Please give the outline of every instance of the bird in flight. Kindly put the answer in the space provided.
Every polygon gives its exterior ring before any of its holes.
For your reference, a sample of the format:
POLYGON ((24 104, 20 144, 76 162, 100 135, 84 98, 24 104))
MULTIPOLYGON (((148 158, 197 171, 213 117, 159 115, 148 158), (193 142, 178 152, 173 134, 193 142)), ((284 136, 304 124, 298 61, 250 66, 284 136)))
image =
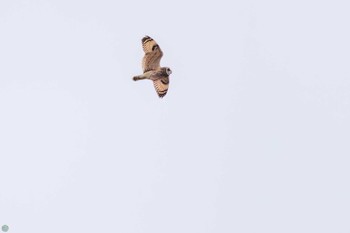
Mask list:
POLYGON ((172 72, 169 67, 160 67, 160 61, 163 55, 163 53, 156 41, 149 37, 150 36, 146 36, 142 38, 142 46, 145 53, 144 58, 143 56, 142 62, 143 74, 133 77, 133 80, 136 81, 146 79, 153 81, 154 86, 157 93, 160 98, 163 98, 166 94, 168 90, 169 82, 169 76, 172 72))

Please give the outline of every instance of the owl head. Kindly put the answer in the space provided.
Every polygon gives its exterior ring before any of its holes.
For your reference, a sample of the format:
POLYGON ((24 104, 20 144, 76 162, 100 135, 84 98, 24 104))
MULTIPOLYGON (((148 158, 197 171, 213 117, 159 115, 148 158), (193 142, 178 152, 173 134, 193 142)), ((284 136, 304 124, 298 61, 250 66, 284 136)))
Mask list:
POLYGON ((172 74, 172 72, 170 68, 168 67, 162 67, 162 71, 164 74, 165 75, 170 76, 168 75, 172 74))

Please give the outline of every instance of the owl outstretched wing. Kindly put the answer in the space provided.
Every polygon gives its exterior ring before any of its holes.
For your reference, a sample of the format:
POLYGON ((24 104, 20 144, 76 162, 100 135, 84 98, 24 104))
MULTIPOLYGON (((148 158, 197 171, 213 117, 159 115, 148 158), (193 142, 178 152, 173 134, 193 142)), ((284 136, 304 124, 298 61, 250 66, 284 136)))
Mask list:
POLYGON ((163 55, 163 53, 158 45, 155 40, 148 36, 145 36, 142 40, 142 46, 145 53, 145 54, 142 61, 142 65, 143 71, 144 73, 151 70, 154 70, 160 67, 160 61, 163 55))
POLYGON ((163 98, 166 94, 168 90, 169 84, 169 77, 163 77, 159 79, 153 81, 154 86, 157 93, 160 98, 163 98))

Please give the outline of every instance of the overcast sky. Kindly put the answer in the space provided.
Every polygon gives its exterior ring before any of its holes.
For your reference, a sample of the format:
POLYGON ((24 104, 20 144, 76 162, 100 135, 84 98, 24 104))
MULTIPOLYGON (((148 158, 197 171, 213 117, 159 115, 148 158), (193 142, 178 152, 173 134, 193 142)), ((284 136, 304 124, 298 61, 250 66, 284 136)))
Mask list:
POLYGON ((350 233, 350 61, 349 2, 305 0, 283 1, 272 0, 224 1, 145 1, 21 0, 0 0, 0 226, 8 224, 10 233, 114 232, 127 233, 261 233, 311 233, 350 233), (159 99, 150 81, 133 82, 131 78, 141 73, 142 46, 141 38, 148 34, 158 42, 164 53, 161 64, 172 69, 168 94, 163 99, 159 99))

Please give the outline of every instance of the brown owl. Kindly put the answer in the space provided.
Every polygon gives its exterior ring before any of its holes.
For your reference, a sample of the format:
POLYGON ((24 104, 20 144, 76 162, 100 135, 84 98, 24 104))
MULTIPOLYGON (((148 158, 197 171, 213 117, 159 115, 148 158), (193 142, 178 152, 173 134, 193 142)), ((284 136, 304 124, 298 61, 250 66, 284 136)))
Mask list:
POLYGON ((169 76, 172 72, 170 68, 166 67, 160 67, 160 61, 163 55, 163 53, 156 41, 149 36, 145 36, 142 40, 142 46, 145 53, 142 61, 143 75, 134 76, 133 79, 134 81, 146 79, 152 80, 157 93, 160 98, 164 97, 168 91, 169 81, 169 76))

